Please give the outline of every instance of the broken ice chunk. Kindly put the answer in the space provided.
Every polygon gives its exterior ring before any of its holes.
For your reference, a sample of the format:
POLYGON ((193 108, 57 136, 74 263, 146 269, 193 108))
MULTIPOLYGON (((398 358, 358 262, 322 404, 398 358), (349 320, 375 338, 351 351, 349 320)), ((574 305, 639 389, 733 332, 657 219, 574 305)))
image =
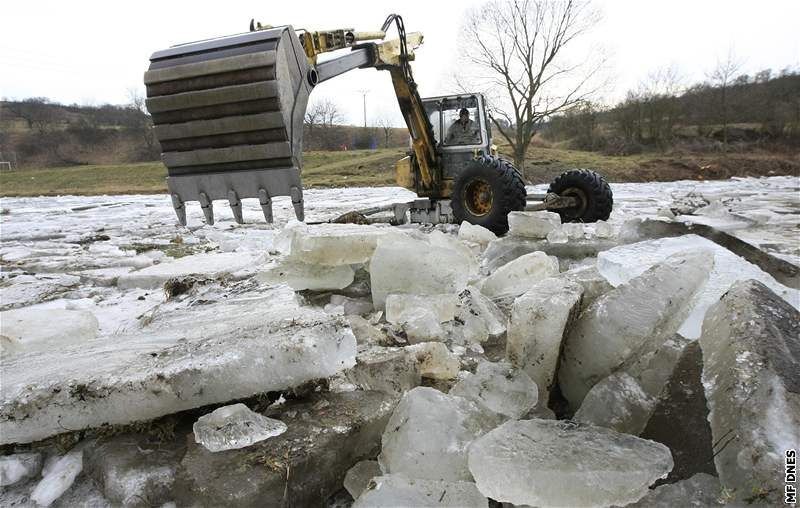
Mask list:
POLYGON ((617 431, 637 435, 643 431, 649 420, 658 398, 667 382, 688 340, 676 335, 666 341, 657 349, 630 360, 617 371, 598 383, 588 392, 574 418, 575 420, 611 428, 617 431))
POLYGON ((417 307, 415 308, 410 308, 401 313, 397 318, 400 323, 409 343, 414 344, 424 342, 440 340, 445 333, 437 317, 431 309, 425 308, 417 307))
POLYGON ((560 227, 561 223, 560 216, 556 213, 545 211, 524 212, 520 211, 515 211, 508 214, 509 230, 510 235, 521 237, 541 239, 546 237, 551 231, 560 227))
POLYGON ((151 440, 142 434, 125 434, 99 440, 87 455, 85 468, 102 487, 104 496, 115 505, 129 507, 146 505, 157 506, 172 499, 172 491, 177 466, 184 451, 180 438, 175 440, 151 440))
POLYGON ((526 372, 538 387, 539 402, 546 406, 553 386, 563 341, 568 326, 578 313, 583 292, 583 287, 564 278, 548 278, 530 287, 529 291, 516 299, 513 304, 509 323, 506 347, 506 356, 512 364, 526 372))
POLYGON ((344 481, 344 487, 354 499, 358 498, 366 489, 372 478, 381 476, 382 472, 376 460, 365 460, 357 463, 347 471, 344 481))
POLYGON ((722 495, 722 488, 717 477, 704 473, 698 473, 690 478, 670 484, 662 485, 651 491, 636 503, 626 505, 626 508, 673 508, 677 507, 692 508, 709 508, 715 506, 723 506, 722 495))
POLYGON ((399 234, 388 229, 372 226, 349 224, 321 224, 302 228, 294 228, 291 237, 289 258, 294 261, 307 264, 334 266, 350 264, 360 264, 368 261, 375 249, 379 238, 388 234, 399 234))
POLYGON ((454 482, 418 479, 410 479, 400 475, 391 474, 374 478, 362 495, 353 503, 353 508, 395 508, 404 507, 427 508, 447 507, 458 508, 488 508, 488 499, 480 493, 474 483, 461 481, 454 482))
POLYGON ((705 249, 675 254, 634 279, 599 298, 583 312, 570 331, 564 346, 559 372, 559 386, 574 410, 578 408, 591 387, 622 366, 625 362, 632 361, 657 349, 675 333, 689 311, 693 297, 701 290, 713 265, 713 254, 705 249))
POLYGON ((69 344, 78 343, 94 339, 97 335, 99 326, 97 318, 90 310, 72 310, 45 308, 25 308, 0 312, 0 321, 2 325, 2 334, 0 338, 0 350, 6 355, 32 351, 52 350, 69 344))
POLYGON ((356 365, 346 372, 347 379, 360 388, 366 390, 374 390, 386 393, 401 394, 419 385, 421 376, 420 369, 415 354, 401 348, 379 347, 373 347, 358 354, 356 358, 356 365))
POLYGON ((580 407, 573 417, 575 421, 606 427, 615 431, 635 435, 639 435, 645 426, 655 405, 655 400, 647 395, 636 380, 625 372, 618 372, 607 377, 592 387, 584 399, 580 407))
POLYGON ((460 303, 457 316, 463 324, 462 331, 467 342, 482 342, 500 337, 506 332, 506 317, 492 301, 472 285, 459 295, 460 303))
POLYGON ((543 507, 568 506, 596 506, 623 505, 636 501, 648 493, 648 486, 658 479, 666 476, 673 466, 669 450, 663 445, 603 428, 563 421, 541 420, 509 421, 479 438, 469 448, 469 468, 481 493, 500 502, 543 507))
POLYGON ((233 405, 225 406, 199 418, 193 426, 195 441, 201 444, 207 449, 212 452, 243 448, 277 435, 281 434, 287 430, 287 426, 282 421, 269 418, 254 412, 245 405, 239 403, 233 405))
POLYGON ((30 497, 37 505, 46 507, 50 505, 64 493, 73 483, 76 478, 83 468, 83 449, 79 449, 70 452, 59 458, 43 471, 43 477, 34 488, 30 497))
POLYGON ((800 355, 800 313, 763 284, 753 279, 736 283, 716 304, 710 308, 703 324, 703 333, 699 340, 702 349, 704 390, 708 401, 709 417, 715 448, 714 460, 722 485, 733 493, 737 502, 750 503, 755 493, 759 502, 776 505, 783 502, 784 478, 775 471, 783 471, 786 451, 797 447, 800 442, 800 371, 796 362, 800 355))
POLYGON ((521 256, 497 269, 482 282, 481 289, 482 293, 490 298, 497 298, 507 296, 517 296, 529 290, 536 282, 559 273, 558 260, 539 251, 521 256))
POLYGON ((569 237, 566 231, 560 228, 554 229, 547 234, 546 238, 549 243, 556 244, 563 244, 569 242, 569 237))
POLYGON ((569 240, 581 240, 585 239, 586 235, 585 226, 583 223, 565 223, 561 225, 562 232, 565 232, 569 240))
POLYGON ((335 266, 315 265, 283 260, 266 266, 255 276, 258 281, 268 284, 286 284, 296 291, 307 290, 314 290, 318 291, 343 289, 351 284, 354 279, 354 271, 349 265, 335 266))
POLYGON ((386 296, 386 318, 387 322, 395 324, 401 324, 408 319, 403 319, 403 314, 408 312, 412 313, 418 309, 422 309, 431 311, 438 322, 442 323, 453 320, 455 315, 458 302, 458 298, 455 294, 429 295, 424 296, 409 294, 391 294, 386 296))
POLYGON ((468 281, 477 273, 478 266, 474 255, 461 243, 454 239, 450 240, 431 234, 431 238, 419 239, 398 235, 391 238, 386 237, 378 239, 378 244, 369 265, 373 303, 376 309, 383 310, 387 295, 397 293, 424 295, 457 294, 465 289, 468 281))
POLYGON ((581 309, 585 309, 599 297, 611 290, 614 287, 601 275, 596 266, 590 266, 574 268, 556 275, 555 278, 563 279, 575 282, 582 286, 584 291, 581 303, 581 309))
POLYGON ((42 456, 38 453, 19 453, 0 457, 0 487, 12 485, 21 481, 38 475, 42 468, 42 456))
POLYGON ((472 242, 485 247, 490 242, 497 239, 497 236, 489 230, 479 225, 473 225, 466 221, 463 221, 459 227, 458 238, 463 241, 472 242))
POLYGON ((467 450, 472 441, 499 423, 497 416, 471 401, 460 397, 444 394, 432 388, 417 387, 405 394, 389 420, 382 438, 382 450, 378 459, 382 470, 387 473, 404 475, 409 478, 453 481, 472 480, 467 465, 467 450))
POLYGON ((479 364, 474 374, 469 374, 455 385, 448 393, 477 402, 492 411, 507 418, 514 419, 520 418, 537 404, 537 386, 525 372, 517 369, 505 362, 495 363, 486 361, 479 364))
POLYGON ((602 220, 598 220, 594 225, 594 233, 597 238, 614 238, 614 229, 612 225, 602 220))
POLYGON ((370 300, 358 298, 351 298, 346 296, 334 294, 336 295, 331 295, 330 304, 337 307, 341 307, 344 314, 347 315, 354 315, 363 316, 374 311, 374 308, 370 300))
POLYGON ((705 249, 714 253, 714 266, 702 291, 697 297, 689 314, 679 328, 678 333, 692 340, 700 336, 702 322, 708 308, 720 298, 736 281, 750 279, 759 280, 777 294, 796 308, 800 307, 800 291, 780 284, 773 277, 756 266, 716 243, 696 235, 684 235, 684 236, 645 241, 616 247, 598 254, 597 266, 602 275, 607 278, 612 285, 618 286, 641 274, 646 270, 675 253, 692 249, 705 249))
POLYGON ((424 342, 405 347, 404 349, 414 354, 418 362, 421 376, 426 378, 446 380, 456 378, 460 369, 460 362, 457 356, 449 351, 446 345, 440 342, 424 342))

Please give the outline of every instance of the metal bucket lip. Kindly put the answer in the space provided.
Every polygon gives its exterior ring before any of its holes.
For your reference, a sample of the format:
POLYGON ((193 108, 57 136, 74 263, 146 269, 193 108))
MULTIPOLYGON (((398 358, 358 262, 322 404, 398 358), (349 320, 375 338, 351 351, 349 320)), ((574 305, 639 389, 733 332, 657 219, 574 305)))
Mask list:
POLYGON ((152 62, 165 59, 210 51, 231 45, 230 40, 239 38, 238 43, 245 44, 280 38, 283 33, 288 30, 293 30, 290 24, 265 30, 250 32, 246 32, 208 39, 184 43, 172 46, 169 48, 152 53, 150 60, 152 62))

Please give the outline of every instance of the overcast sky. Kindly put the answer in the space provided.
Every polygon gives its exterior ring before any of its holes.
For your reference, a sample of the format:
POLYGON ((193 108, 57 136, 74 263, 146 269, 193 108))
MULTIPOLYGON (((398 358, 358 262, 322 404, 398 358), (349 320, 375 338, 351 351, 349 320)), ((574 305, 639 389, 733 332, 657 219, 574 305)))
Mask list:
MULTIPOLYGON (((413 70, 423 96, 439 95, 452 92, 458 34, 465 9, 478 1, 407 0, 403 2, 321 1, 307 0, 209 1, 134 0, 130 2, 5 0, 0 8, 3 21, 0 33, 0 97, 17 98, 44 96, 60 102, 86 104, 125 103, 128 88, 142 88, 141 79, 151 53, 174 44, 246 31, 251 16, 268 25, 292 24, 295 28, 377 30, 387 14, 401 7, 407 31, 422 31, 426 41, 418 51, 413 70)), ((602 43, 611 57, 608 72, 614 84, 605 91, 603 99, 612 103, 656 69, 676 65, 688 83, 700 81, 731 49, 744 64, 743 72, 752 73, 765 68, 800 67, 800 0, 596 0, 603 17, 590 36, 592 42, 602 43)), ((317 86, 311 99, 333 98, 345 113, 347 123, 362 124, 361 90, 367 90, 367 116, 370 123, 383 114, 400 122, 388 74, 368 69, 354 71, 317 86)))

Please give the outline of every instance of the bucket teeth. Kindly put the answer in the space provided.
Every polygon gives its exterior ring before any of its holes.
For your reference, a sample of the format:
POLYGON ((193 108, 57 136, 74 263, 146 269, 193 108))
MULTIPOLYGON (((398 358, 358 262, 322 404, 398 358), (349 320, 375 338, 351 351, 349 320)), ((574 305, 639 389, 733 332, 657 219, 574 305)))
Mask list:
POLYGON ((243 224, 242 204, 237 194, 234 190, 229 190, 228 195, 228 199, 235 219, 238 224, 243 224))
POLYGON ((176 194, 172 194, 171 197, 172 199, 172 203, 179 221, 182 226, 187 226, 186 210, 184 205, 180 197, 176 194))
POLYGON ((205 192, 200 192, 199 197, 199 201, 206 220, 206 224, 213 225, 214 223, 213 205, 212 202, 208 197, 205 192))
POLYGON ((299 187, 292 187, 290 191, 292 202, 296 216, 299 221, 304 221, 304 207, 302 191, 299 187))
POLYGON ((273 219, 272 202, 271 198, 265 189, 261 188, 258 192, 259 200, 265 219, 269 223, 273 223, 273 219))

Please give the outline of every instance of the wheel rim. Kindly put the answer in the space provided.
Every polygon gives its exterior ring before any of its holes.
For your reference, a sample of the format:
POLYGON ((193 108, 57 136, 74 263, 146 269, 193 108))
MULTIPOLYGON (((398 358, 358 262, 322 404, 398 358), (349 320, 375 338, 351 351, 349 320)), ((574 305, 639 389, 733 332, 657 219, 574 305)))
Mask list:
POLYGON ((465 209, 475 216, 485 216, 491 211, 493 203, 493 194, 490 184, 485 180, 476 178, 469 182, 464 191, 463 201, 465 209))
POLYGON ((571 207, 562 209, 563 214, 571 219, 582 218, 588 207, 588 196, 582 189, 575 187, 570 187, 559 193, 562 196, 567 197, 572 197, 578 199, 578 205, 575 207, 571 207))

